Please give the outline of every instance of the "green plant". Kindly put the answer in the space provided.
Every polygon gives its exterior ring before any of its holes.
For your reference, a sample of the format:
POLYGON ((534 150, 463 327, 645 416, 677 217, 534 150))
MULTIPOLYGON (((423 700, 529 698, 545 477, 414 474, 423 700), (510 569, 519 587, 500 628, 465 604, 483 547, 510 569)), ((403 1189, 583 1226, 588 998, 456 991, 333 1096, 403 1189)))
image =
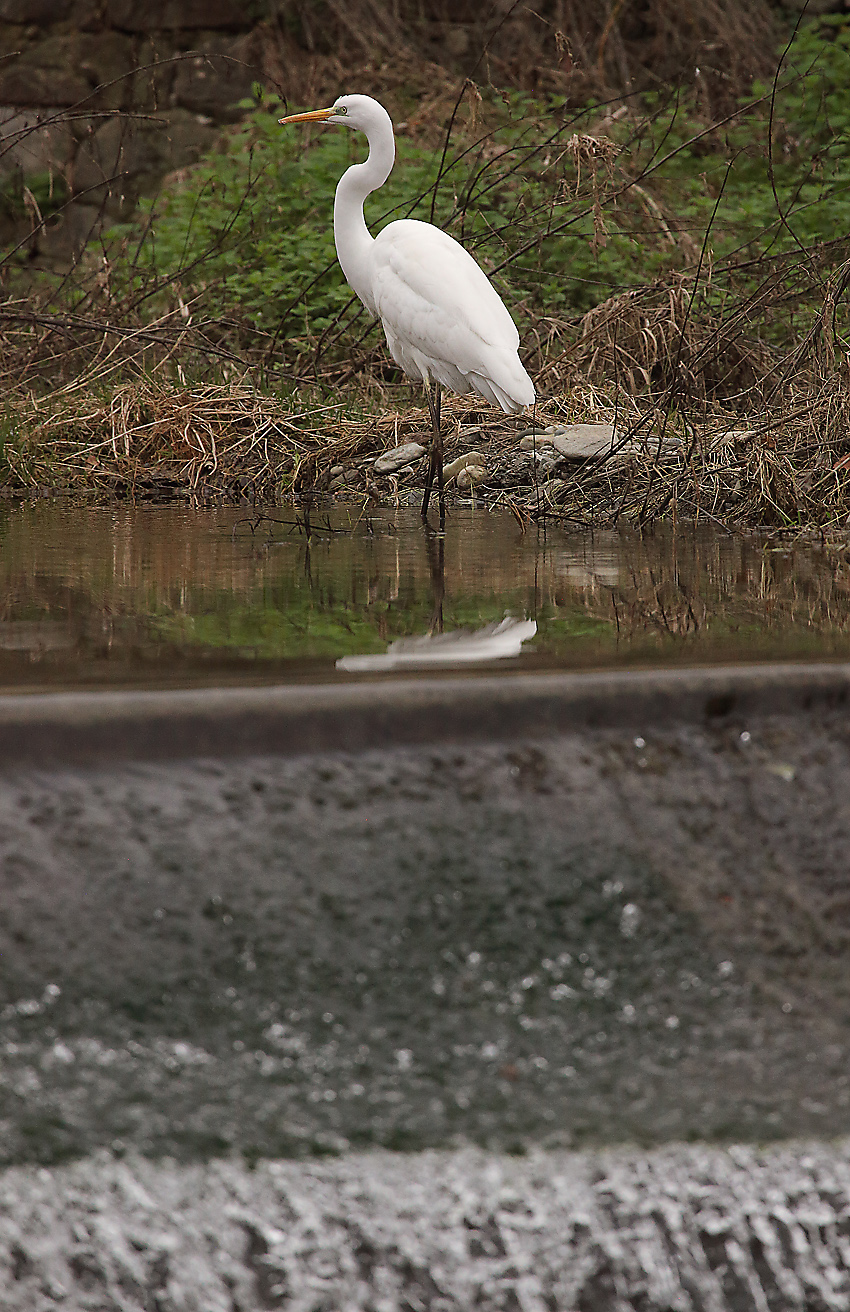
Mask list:
POLYGON ((8 175, 0 188, 0 208, 7 217, 16 218, 29 214, 32 219, 45 218, 61 209, 68 199, 69 195, 67 184, 62 176, 51 171, 47 171, 26 176, 18 170, 8 175))
MULTIPOLYGON (((340 175, 363 152, 347 133, 325 132, 306 148, 302 135, 278 127, 274 101, 255 109, 247 123, 227 136, 220 151, 207 159, 161 201, 145 205, 145 230, 133 275, 140 290, 148 287, 151 274, 178 283, 186 296, 203 290, 205 309, 214 314, 239 313, 258 327, 288 337, 321 333, 333 323, 352 297, 335 259, 332 229, 333 190, 340 175)), ((373 207, 384 214, 424 217, 424 201, 410 205, 406 197, 426 190, 435 168, 432 154, 401 139, 398 150, 400 167, 373 207)))

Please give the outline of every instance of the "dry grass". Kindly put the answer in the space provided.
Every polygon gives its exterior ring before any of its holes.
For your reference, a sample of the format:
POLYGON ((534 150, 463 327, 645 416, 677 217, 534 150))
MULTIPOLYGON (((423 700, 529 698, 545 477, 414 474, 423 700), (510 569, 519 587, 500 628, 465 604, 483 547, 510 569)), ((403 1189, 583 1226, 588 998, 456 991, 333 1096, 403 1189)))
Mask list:
MULTIPOLYGON (((475 448, 484 454, 489 476, 481 491, 486 503, 507 506, 525 523, 547 515, 588 525, 646 524, 661 518, 707 518, 728 527, 831 528, 850 523, 850 385, 835 372, 814 395, 809 384, 799 387, 796 406, 788 406, 788 391, 782 405, 746 420, 718 406, 704 406, 698 418, 576 380, 571 390, 537 409, 536 430, 556 422, 614 422, 628 455, 617 449, 607 459, 582 462, 559 460, 540 437, 540 462, 518 446, 518 437, 531 428, 529 417, 509 418, 464 398, 448 398, 444 410, 447 460, 475 448)), ((427 444, 428 414, 423 405, 389 404, 376 413, 345 414, 338 403, 303 404, 262 394, 247 381, 183 387, 161 380, 146 379, 117 387, 108 399, 74 396, 19 403, 7 412, 6 460, 20 493, 50 487, 88 496, 116 495, 142 500, 177 496, 247 498, 257 502, 278 503, 332 491, 380 505, 422 485, 424 460, 393 477, 374 475, 374 459, 387 448, 416 439, 427 444)))
POLYGON ((769 0, 693 0, 685 7, 671 0, 649 0, 638 7, 622 1, 592 7, 580 0, 554 0, 486 6, 467 0, 393 0, 392 5, 371 0, 323 0, 321 7, 298 2, 266 25, 262 44, 265 75, 295 104, 325 104, 345 90, 355 89, 386 98, 390 110, 406 112, 412 100, 419 105, 411 130, 427 134, 436 117, 432 111, 439 103, 449 107, 457 96, 458 78, 564 97, 570 105, 580 105, 671 83, 695 88, 707 118, 729 112, 755 79, 770 77, 779 24, 769 0))
MULTIPOLYGON (((332 470, 339 466, 352 470, 351 490, 378 501, 387 489, 386 481, 377 482, 370 471, 376 457, 387 448, 419 438, 425 444, 431 429, 425 405, 387 406, 378 414, 341 415, 342 403, 299 404, 262 393, 247 381, 181 387, 162 379, 146 379, 118 386, 108 400, 74 392, 9 402, 5 457, 20 491, 53 488, 97 495, 110 491, 141 498, 175 494, 234 495, 272 502, 327 488, 332 470)), ((517 425, 497 413, 484 414, 465 398, 446 398, 444 413, 449 456, 458 446, 458 433, 473 426, 483 441, 513 445, 517 425)))
MULTIPOLYGON (((814 297, 817 270, 812 252, 789 271, 787 260, 765 261, 760 280, 750 279, 741 295, 706 296, 712 274, 680 273, 609 299, 574 324, 531 317, 524 352, 542 399, 535 414, 510 419, 469 398, 447 398, 444 411, 447 459, 475 447, 483 452, 489 477, 480 491, 489 502, 509 506, 523 524, 550 515, 589 525, 648 524, 662 517, 709 518, 728 527, 843 528, 850 520, 850 368, 834 311, 850 272, 850 261, 837 267, 833 248, 824 254, 820 308, 814 297), (540 430, 553 423, 613 422, 620 445, 604 461, 558 461, 551 452, 538 462, 516 442, 533 424, 540 430), (769 337, 771 314, 786 311, 793 293, 808 317, 808 333, 769 337)), ((374 475, 374 460, 384 449, 416 438, 427 444, 430 423, 420 391, 388 380, 377 348, 358 372, 336 359, 287 397, 271 394, 257 383, 256 373, 216 343, 207 324, 186 325, 178 313, 155 323, 118 328, 58 315, 43 323, 25 307, 7 307, 7 394, 3 421, 7 484, 21 494, 49 487, 88 496, 116 495, 140 499, 182 496, 247 498, 268 503, 332 491, 379 503, 422 484, 422 464, 389 479, 374 475), (75 377, 41 394, 12 381, 51 356, 83 365, 75 377), (190 359, 202 377, 230 375, 229 381, 187 383, 182 362, 190 359)))
POLYGON ((624 459, 613 458, 567 472, 562 464, 551 476, 560 480, 553 493, 556 514, 592 524, 650 523, 661 518, 708 519, 730 529, 774 527, 807 529, 846 526, 850 521, 850 439, 850 388, 835 383, 816 398, 802 398, 798 411, 763 414, 744 427, 734 415, 715 411, 698 424, 680 418, 675 424, 661 412, 645 411, 633 428, 623 424, 623 438, 637 437, 643 450, 624 459))

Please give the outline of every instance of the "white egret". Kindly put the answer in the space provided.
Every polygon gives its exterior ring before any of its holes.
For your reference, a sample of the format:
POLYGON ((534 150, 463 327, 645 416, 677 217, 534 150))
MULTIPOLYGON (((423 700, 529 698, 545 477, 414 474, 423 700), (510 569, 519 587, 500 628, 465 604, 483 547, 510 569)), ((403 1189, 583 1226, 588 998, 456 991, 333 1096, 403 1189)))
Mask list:
POLYGON ((280 118, 280 123, 319 121, 364 131, 370 144, 367 161, 349 167, 337 185, 334 208, 334 236, 338 259, 349 284, 372 316, 381 318, 390 354, 407 376, 425 383, 432 426, 431 452, 421 514, 426 517, 435 474, 437 479, 441 519, 444 515, 443 456, 440 416, 441 387, 462 395, 474 390, 509 414, 534 403, 534 385, 518 357, 519 335, 507 308, 478 264, 456 240, 429 223, 410 219, 393 221, 373 239, 363 217, 363 200, 387 180, 395 160, 393 124, 385 108, 369 96, 356 94, 339 97, 332 107, 280 118))

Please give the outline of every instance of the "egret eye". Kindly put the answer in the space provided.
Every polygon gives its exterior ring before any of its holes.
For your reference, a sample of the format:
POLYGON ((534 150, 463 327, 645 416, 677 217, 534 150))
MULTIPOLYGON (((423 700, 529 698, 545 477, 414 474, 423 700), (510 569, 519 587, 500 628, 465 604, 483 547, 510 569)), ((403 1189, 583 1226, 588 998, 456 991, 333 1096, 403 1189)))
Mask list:
POLYGON ((346 115, 348 111, 346 106, 340 106, 336 108, 335 112, 340 115, 346 115))

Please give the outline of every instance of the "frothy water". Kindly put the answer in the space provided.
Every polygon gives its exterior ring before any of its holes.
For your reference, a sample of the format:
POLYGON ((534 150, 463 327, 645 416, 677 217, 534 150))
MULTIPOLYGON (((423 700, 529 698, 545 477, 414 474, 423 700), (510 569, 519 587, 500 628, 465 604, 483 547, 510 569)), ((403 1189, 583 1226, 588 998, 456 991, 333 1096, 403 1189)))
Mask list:
POLYGON ((15 1170, 0 1178, 0 1291, 5 1312, 23 1312, 60 1305, 71 1312, 96 1307, 195 1309, 419 1309, 497 1312, 610 1312, 614 1309, 755 1312, 816 1309, 844 1312, 850 1300, 846 1237, 850 1218, 850 1148, 846 1141, 828 1147, 812 1143, 767 1151, 680 1146, 651 1153, 551 1154, 514 1159, 472 1151, 415 1155, 361 1154, 326 1163, 260 1163, 253 1171, 232 1160, 194 1169, 105 1157, 31 1175, 15 1170))
MULTIPOLYGON (((804 725, 775 717, 739 724, 605 730, 550 742, 7 773, 0 782, 3 998, 0 1007, 0 1301, 4 1309, 170 1308, 177 1312, 240 1308, 640 1312, 843 1312, 850 1304, 850 1153, 848 1131, 846 930, 846 716, 839 710, 804 725)), ((415 515, 334 516, 306 531, 291 515, 168 507, 80 509, 46 505, 3 510, 0 525, 0 686, 7 689, 379 678, 444 652, 511 670, 850 655, 850 578, 844 551, 688 528, 648 536, 524 531, 509 515, 453 514, 444 540, 424 532, 415 515)))

